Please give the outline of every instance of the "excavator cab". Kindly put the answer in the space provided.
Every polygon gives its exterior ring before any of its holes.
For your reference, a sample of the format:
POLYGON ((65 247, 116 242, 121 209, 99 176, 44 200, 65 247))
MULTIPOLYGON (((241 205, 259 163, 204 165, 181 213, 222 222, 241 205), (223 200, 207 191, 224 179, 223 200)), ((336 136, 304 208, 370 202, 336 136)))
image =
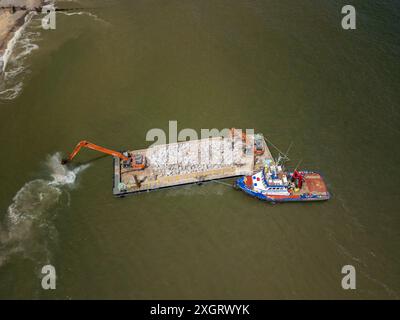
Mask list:
POLYGON ((132 159, 131 155, 127 152, 123 152, 123 154, 127 159, 125 160, 121 159, 121 163, 123 168, 127 169, 132 167, 132 159))
POLYGON ((128 158, 127 160, 123 160, 122 165, 125 168, 132 168, 135 170, 143 170, 146 166, 146 158, 141 154, 130 154, 127 152, 123 154, 128 158))
POLYGON ((141 154, 137 154, 132 156, 132 163, 131 165, 134 170, 143 170, 146 166, 146 157, 141 154))
POLYGON ((263 136, 259 134, 257 134, 256 136, 255 134, 254 145, 254 153, 257 155, 262 155, 264 153, 264 149, 263 136))

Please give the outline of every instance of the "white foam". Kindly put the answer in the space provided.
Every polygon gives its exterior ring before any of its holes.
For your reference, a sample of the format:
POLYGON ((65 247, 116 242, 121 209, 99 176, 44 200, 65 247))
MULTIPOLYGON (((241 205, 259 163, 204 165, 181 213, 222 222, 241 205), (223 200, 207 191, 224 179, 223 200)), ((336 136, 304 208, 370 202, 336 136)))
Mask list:
POLYGON ((86 169, 90 165, 88 164, 79 166, 71 170, 66 166, 61 164, 61 158, 59 153, 54 154, 56 155, 51 156, 48 160, 47 164, 51 172, 51 177, 54 179, 48 183, 51 185, 61 186, 64 185, 72 185, 75 183, 76 179, 78 173, 86 169))
MULTIPOLYGON (((36 12, 30 12, 25 18, 24 24, 15 32, 11 40, 8 42, 7 47, 2 57, 0 57, 2 61, 2 73, 0 81, 0 100, 12 100, 18 97, 22 91, 23 87, 23 77, 28 67, 25 60, 31 53, 39 48, 36 42, 40 36, 40 32, 42 29, 41 22, 42 16, 37 14, 36 12), (32 20, 32 22, 29 26, 29 30, 27 27, 32 20), (34 16, 39 17, 34 19, 34 16)), ((59 11, 58 13, 68 16, 80 16, 84 15, 92 18, 97 21, 107 24, 109 23, 96 16, 96 15, 86 11, 76 12, 67 12, 59 11)))
POLYGON ((6 74, 6 78, 11 79, 12 79, 24 71, 25 68, 21 65, 20 66, 16 66, 16 67, 12 69, 7 71, 6 74))
POLYGON ((22 47, 22 52, 18 54, 15 58, 15 60, 18 60, 27 56, 34 50, 40 49, 39 48, 39 46, 37 44, 31 43, 31 39, 30 38, 26 38, 21 41, 22 47))
POLYGON ((7 44, 7 46, 3 56, 3 72, 4 72, 8 63, 9 59, 18 40, 21 36, 27 25, 31 20, 32 18, 36 13, 35 12, 31 12, 25 16, 25 19, 23 24, 14 34, 12 38, 7 44))
POLYGON ((21 81, 14 85, 14 86, 1 91, 0 90, 0 95, 1 99, 6 100, 12 100, 16 98, 20 93, 22 91, 23 83, 21 81))
POLYGON ((89 12, 84 11, 78 12, 70 12, 60 11, 58 12, 67 16, 84 15, 88 16, 92 18, 96 21, 101 22, 106 24, 110 24, 110 23, 100 18, 96 15, 89 12))
POLYGON ((12 100, 19 96, 23 88, 23 76, 27 67, 25 61, 32 51, 36 50, 40 47, 34 43, 40 35, 40 33, 29 31, 26 27, 36 13, 26 15, 24 25, 15 33, 13 38, 9 42, 5 53, 2 58, 3 60, 3 71, 1 75, 0 88, 0 100, 12 100))
POLYGON ((13 254, 20 253, 25 257, 35 260, 49 260, 48 242, 56 236, 56 230, 53 222, 57 209, 61 205, 60 200, 64 192, 67 196, 67 206, 70 202, 68 191, 66 187, 70 188, 75 185, 78 173, 86 169, 90 165, 83 165, 70 170, 65 166, 61 165, 61 158, 59 152, 48 158, 46 164, 49 171, 50 179, 36 179, 28 182, 17 192, 8 208, 3 226, 0 223, 0 266, 6 262, 13 254))

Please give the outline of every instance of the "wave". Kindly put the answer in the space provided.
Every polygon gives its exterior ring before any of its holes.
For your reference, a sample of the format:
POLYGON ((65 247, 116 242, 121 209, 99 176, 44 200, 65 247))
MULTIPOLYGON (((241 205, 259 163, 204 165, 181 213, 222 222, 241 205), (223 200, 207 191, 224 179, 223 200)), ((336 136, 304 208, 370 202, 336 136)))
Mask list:
MULTIPOLYGON (((36 43, 39 42, 42 18, 43 17, 35 12, 31 12, 26 15, 24 23, 14 34, 11 40, 8 42, 7 47, 2 57, 2 73, 0 77, 0 101, 8 101, 13 100, 19 96, 22 91, 24 74, 29 70, 25 60, 34 50, 38 50, 40 46, 36 43), (27 27, 29 24, 29 30, 27 27)), ((90 17, 97 21, 108 24, 108 22, 89 12, 84 11, 80 12, 67 12, 59 11, 58 13, 68 16, 81 15, 85 15, 90 17)))
POLYGON ((106 24, 110 24, 110 23, 100 18, 96 15, 89 12, 84 11, 78 12, 71 12, 59 11, 58 13, 68 16, 83 15, 84 15, 88 16, 92 18, 96 21, 98 21, 106 24))
POLYGON ((76 185, 76 181, 78 174, 87 168, 89 164, 79 166, 71 170, 61 164, 61 158, 59 152, 47 158, 46 163, 51 179, 36 179, 28 182, 17 192, 8 208, 3 224, 0 224, 0 267, 6 263, 12 256, 17 255, 36 261, 43 263, 49 262, 51 256, 49 248, 50 244, 56 242, 57 238, 57 232, 54 222, 57 211, 62 206, 69 205, 69 195, 68 190, 76 185))
POLYGON ((12 100, 16 98, 20 93, 22 90, 23 84, 22 82, 18 82, 18 83, 9 88, 0 91, 0 95, 1 99, 6 100, 12 100))
POLYGON ((3 56, 3 67, 0 84, 0 100, 6 101, 7 100, 12 100, 19 96, 23 87, 23 76, 28 67, 25 62, 25 61, 32 51, 39 49, 39 46, 35 43, 40 36, 40 32, 35 32, 28 30, 27 25, 31 22, 39 23, 40 19, 32 19, 37 14, 34 12, 30 12, 25 18, 25 22, 15 33, 13 37, 8 43, 7 48, 3 56))
POLYGON ((23 32, 28 24, 32 19, 32 17, 37 13, 33 12, 31 12, 25 16, 25 19, 23 25, 16 31, 11 39, 7 44, 7 46, 2 58, 3 58, 3 73, 5 70, 9 60, 15 46, 18 40, 21 36, 23 32))

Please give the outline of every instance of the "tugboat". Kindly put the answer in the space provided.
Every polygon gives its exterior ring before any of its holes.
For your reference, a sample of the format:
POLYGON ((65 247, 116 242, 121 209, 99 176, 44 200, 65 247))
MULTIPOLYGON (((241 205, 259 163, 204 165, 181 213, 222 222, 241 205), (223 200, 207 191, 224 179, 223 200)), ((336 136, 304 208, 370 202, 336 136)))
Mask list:
POLYGON ((270 165, 266 164, 264 168, 258 172, 250 176, 245 176, 238 179, 235 183, 235 187, 258 199, 274 203, 279 202, 308 201, 317 201, 328 200, 330 196, 325 183, 322 177, 319 173, 308 171, 302 171, 284 172, 281 165, 270 165))

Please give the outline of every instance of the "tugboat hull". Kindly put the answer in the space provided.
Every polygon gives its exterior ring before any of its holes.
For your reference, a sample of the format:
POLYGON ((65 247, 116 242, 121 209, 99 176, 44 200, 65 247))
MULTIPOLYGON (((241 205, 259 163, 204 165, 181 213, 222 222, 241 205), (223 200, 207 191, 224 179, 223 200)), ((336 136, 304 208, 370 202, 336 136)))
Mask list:
POLYGON ((292 202, 315 201, 324 201, 329 199, 330 195, 328 191, 325 183, 321 175, 315 172, 301 171, 304 181, 301 190, 290 192, 290 195, 272 195, 265 192, 260 191, 254 188, 252 176, 245 176, 238 179, 235 183, 235 187, 243 191, 249 195, 258 199, 274 203, 279 202, 292 202))

